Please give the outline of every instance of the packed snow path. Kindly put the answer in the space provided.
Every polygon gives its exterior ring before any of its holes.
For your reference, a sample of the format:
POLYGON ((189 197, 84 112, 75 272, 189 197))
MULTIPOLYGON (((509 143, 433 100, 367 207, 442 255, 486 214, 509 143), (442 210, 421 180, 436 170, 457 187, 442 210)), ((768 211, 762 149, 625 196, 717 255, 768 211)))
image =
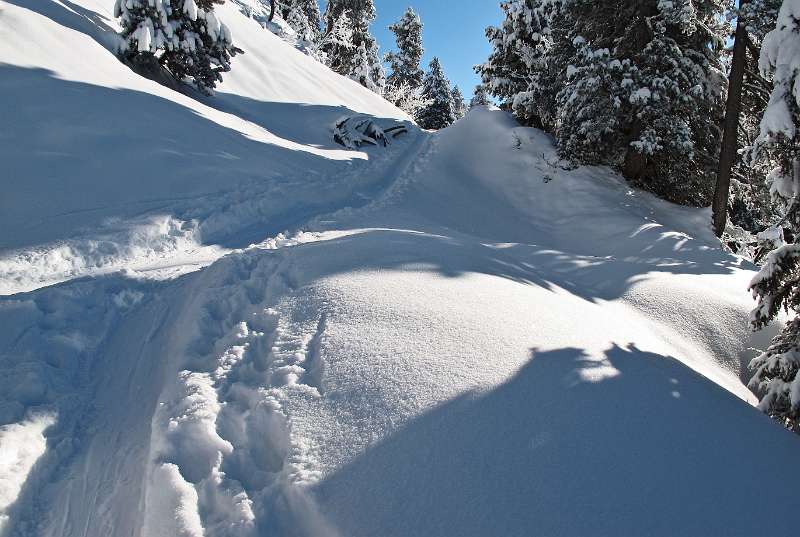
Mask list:
POLYGON ((331 144, 329 126, 346 111, 403 120, 401 112, 287 46, 228 4, 220 9, 247 51, 213 102, 201 103, 130 74, 102 45, 111 7, 95 1, 65 2, 0 2, 0 114, 20 130, 0 148, 11 172, 3 199, 0 316, 0 536, 124 537, 653 535, 676 536, 791 534, 798 441, 751 407, 755 399, 743 385, 745 348, 763 346, 769 333, 749 342, 746 327, 750 267, 720 250, 707 230, 708 212, 676 207, 630 189, 608 169, 570 168, 558 160, 546 135, 517 125, 500 110, 478 109, 449 129, 433 134, 416 130, 386 149, 348 152, 331 144), (110 119, 127 106, 142 112, 133 125, 158 135, 114 129, 110 119), (33 47, 54 40, 70 47, 33 47), (91 170, 121 170, 119 178, 91 170), (203 142, 200 160, 190 152, 203 142))

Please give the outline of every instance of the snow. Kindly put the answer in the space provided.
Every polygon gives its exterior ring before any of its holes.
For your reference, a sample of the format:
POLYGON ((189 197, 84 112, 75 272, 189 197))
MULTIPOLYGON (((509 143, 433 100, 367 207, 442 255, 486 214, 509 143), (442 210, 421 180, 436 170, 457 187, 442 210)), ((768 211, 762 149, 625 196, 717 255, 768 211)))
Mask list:
MULTIPOLYGON (((4 3, 0 50, 2 91, 17 96, 2 105, 1 115, 14 129, 13 138, 3 138, 0 151, 14 195, 12 204, 5 197, 0 214, 0 253, 1 293, 28 290, 72 277, 116 270, 147 257, 154 264, 170 265, 170 259, 203 250, 200 245, 218 244, 237 230, 253 226, 315 193, 320 204, 338 202, 365 188, 370 178, 336 184, 329 176, 345 177, 349 161, 368 158, 364 153, 341 150, 332 140, 328 129, 335 119, 350 111, 406 120, 406 115, 373 94, 335 75, 227 5, 219 8, 221 18, 231 29, 238 46, 249 52, 234 59, 237 67, 219 88, 217 98, 199 101, 176 93, 133 74, 108 51, 117 44, 109 30, 114 25, 111 7, 100 1, 84 3, 77 12, 54 2, 17 5, 4 3), (32 274, 18 263, 19 258, 34 258, 32 274), (300 152, 306 158, 288 159, 281 156, 287 152, 300 152), (306 169, 315 169, 318 182, 310 181, 306 169), (194 161, 188 170, 181 164, 187 159, 194 161), (96 148, 89 159, 86 147, 96 148)), ((273 235, 285 229, 287 222, 264 233, 273 235)))
POLYGON ((43 434, 44 430, 55 422, 55 416, 43 414, 33 416, 29 419, 20 423, 9 424, 0 427, 0 531, 3 531, 9 521, 8 507, 15 502, 31 470, 38 459, 46 450, 46 440, 43 434))
POLYGON ((708 228, 709 211, 678 207, 631 189, 609 169, 565 166, 545 133, 518 125, 498 109, 477 106, 450 128, 431 134, 413 127, 389 146, 349 151, 334 144, 331 124, 344 115, 374 116, 378 122, 408 118, 369 90, 331 72, 228 4, 215 9, 243 53, 213 99, 182 95, 136 76, 113 57, 111 5, 93 0, 62 4, 16 0, 0 4, 0 118, 14 130, 0 129, 0 154, 5 164, 0 205, 0 417, 0 531, 14 537, 340 535, 726 535, 791 534, 797 440, 755 409, 756 399, 742 382, 754 348, 764 348, 772 331, 747 332, 753 266, 722 251, 708 228))

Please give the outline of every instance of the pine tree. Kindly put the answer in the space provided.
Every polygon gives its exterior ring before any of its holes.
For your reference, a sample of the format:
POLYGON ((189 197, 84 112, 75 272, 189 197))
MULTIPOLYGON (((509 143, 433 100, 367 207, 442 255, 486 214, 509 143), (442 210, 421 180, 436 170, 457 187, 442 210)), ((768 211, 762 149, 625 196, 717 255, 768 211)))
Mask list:
MULTIPOLYGON (((627 96, 622 81, 630 74, 631 66, 629 61, 622 62, 612 57, 608 48, 594 49, 583 38, 579 37, 572 42, 577 51, 566 73, 568 79, 556 96, 560 125, 556 132, 559 150, 562 154, 585 164, 602 164, 619 149, 615 146, 619 132, 623 129, 624 116, 622 115, 623 101, 627 96)), ((647 98, 645 93, 631 97, 637 99, 647 98)))
MULTIPOLYGON (((794 315, 764 353, 753 360, 750 365, 756 372, 748 385, 761 395, 760 408, 792 430, 800 433, 800 315, 800 242, 781 246, 770 253, 760 272, 754 277, 750 287, 759 304, 751 314, 751 323, 754 329, 761 329, 776 317, 781 309, 792 311, 794 315)), ((761 123, 761 133, 755 144, 756 157, 773 159, 779 166, 770 174, 771 192, 786 201, 785 220, 795 234, 800 230, 800 211, 798 207, 798 196, 800 192, 800 147, 798 133, 800 125, 800 65, 797 54, 800 44, 800 0, 784 0, 778 16, 776 28, 765 37, 761 51, 760 64, 764 76, 773 76, 773 90, 761 123)))
POLYGON ((382 65, 378 58, 378 44, 369 31, 369 25, 375 19, 376 13, 372 0, 329 0, 324 14, 325 26, 325 34, 321 41, 320 47, 325 56, 328 66, 336 72, 355 80, 376 93, 381 93, 385 84, 385 77, 382 65))
POLYGON ((473 96, 470 101, 470 110, 478 106, 488 106, 491 102, 485 86, 480 84, 475 87, 473 96))
POLYGON ((505 15, 501 26, 487 28, 486 33, 493 50, 487 62, 475 68, 488 92, 500 99, 502 108, 514 111, 515 116, 524 124, 551 129, 555 122, 555 109, 556 83, 553 79, 562 68, 547 60, 555 42, 551 30, 552 21, 560 14, 563 0, 507 0, 499 4, 505 15), (556 67, 555 72, 550 67, 556 67))
POLYGON ((222 81, 222 73, 230 70, 230 57, 241 51, 233 45, 229 29, 215 16, 213 0, 201 0, 197 3, 193 0, 117 0, 114 9, 115 16, 121 18, 122 29, 121 33, 120 56, 133 64, 157 64, 166 68, 177 80, 191 80, 202 93, 211 94, 217 82, 222 81))
POLYGON ((460 119, 464 117, 466 113, 466 105, 462 94, 458 86, 456 84, 452 89, 451 93, 452 101, 453 102, 452 107, 455 119, 456 120, 460 119))
POLYGON ((453 101, 450 83, 443 71, 440 61, 434 57, 424 78, 421 95, 428 103, 418 113, 416 120, 420 127, 427 129, 442 129, 452 124, 456 119, 453 107, 453 101))
POLYGON ((424 73, 420 67, 420 63, 424 50, 422 44, 422 21, 410 6, 398 22, 388 27, 395 35, 398 52, 386 53, 384 60, 390 64, 391 71, 386 81, 387 91, 395 97, 395 104, 399 104, 399 101, 408 99, 405 92, 416 92, 422 84, 424 73), (403 92, 399 91, 403 87, 403 92))
POLYGON ((675 202, 700 206, 709 201, 714 182, 720 122, 725 83, 719 59, 725 36, 725 0, 605 0, 510 0, 501 4, 506 16, 501 27, 487 30, 494 49, 487 63, 477 69, 490 92, 501 99, 522 123, 544 128, 556 135, 561 156, 583 163, 607 164, 619 167, 630 181, 675 202))
POLYGON ((746 149, 753 146, 760 132, 760 121, 767 107, 772 87, 771 80, 763 76, 758 67, 761 46, 765 35, 775 27, 781 0, 750 0, 741 6, 736 16, 745 21, 745 50, 744 80, 741 89, 741 110, 737 134, 738 148, 731 173, 730 197, 728 214, 730 222, 752 233, 757 233, 780 220, 780 207, 771 198, 769 187, 763 180, 776 165, 768 158, 752 159, 752 152, 746 149))
MULTIPOLYGON (((721 0, 699 0, 692 2, 658 3, 655 18, 644 19, 651 28, 649 33, 643 32, 648 41, 641 51, 632 50, 633 73, 630 98, 633 105, 630 131, 632 139, 625 151, 624 173, 632 181, 666 199, 688 205, 705 205, 710 201, 715 181, 726 80, 722 71, 719 56, 727 32, 723 20, 725 2, 721 0), (642 91, 647 92, 647 99, 634 100, 634 96, 642 91)), ((653 11, 638 12, 643 18, 653 11)))
POLYGON ((320 37, 320 28, 321 16, 319 6, 317 0, 285 0, 279 4, 278 9, 282 17, 297 34, 298 38, 308 43, 316 43, 320 37))

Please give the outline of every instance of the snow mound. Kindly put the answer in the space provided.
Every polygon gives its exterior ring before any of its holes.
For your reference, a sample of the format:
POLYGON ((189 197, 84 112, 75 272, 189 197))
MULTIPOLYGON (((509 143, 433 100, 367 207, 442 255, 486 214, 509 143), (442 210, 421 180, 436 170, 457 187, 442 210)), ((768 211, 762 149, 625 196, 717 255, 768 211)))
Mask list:
POLYGON ((743 384, 748 347, 762 347, 770 334, 747 334, 752 266, 722 251, 708 229, 709 211, 676 207, 631 189, 609 169, 569 166, 559 160, 547 135, 520 126, 502 111, 479 106, 444 132, 425 133, 408 123, 408 135, 376 151, 345 150, 334 144, 331 126, 341 116, 358 114, 405 121, 403 114, 367 90, 332 73, 227 4, 218 10, 243 50, 214 99, 180 94, 133 75, 105 47, 114 25, 105 2, 0 1, 0 117, 15 129, 0 129, 0 154, 6 167, 0 215, 0 329, 0 534, 12 537, 206 536, 211 537, 301 536, 750 535, 792 533, 797 440, 752 407, 756 400, 743 384))

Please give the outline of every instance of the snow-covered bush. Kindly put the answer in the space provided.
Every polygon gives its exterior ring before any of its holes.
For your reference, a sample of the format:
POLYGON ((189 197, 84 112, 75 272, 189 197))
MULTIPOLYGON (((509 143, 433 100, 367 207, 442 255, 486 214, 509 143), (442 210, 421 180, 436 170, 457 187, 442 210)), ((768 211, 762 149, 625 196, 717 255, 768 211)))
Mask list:
POLYGON ((321 18, 319 6, 317 0, 278 0, 276 3, 276 12, 295 32, 299 40, 311 45, 317 42, 320 36, 320 26, 321 18))
POLYGON ((387 85, 384 89, 384 98, 405 112, 412 117, 416 117, 421 109, 429 104, 429 101, 423 98, 421 94, 420 88, 412 88, 407 83, 403 83, 398 86, 394 85, 387 85))
POLYGON ((365 144, 386 146, 390 144, 392 139, 407 132, 406 126, 400 125, 394 125, 385 129, 378 125, 371 117, 357 115, 342 118, 337 121, 334 126, 334 140, 338 143, 348 148, 353 149, 359 148, 365 144))

